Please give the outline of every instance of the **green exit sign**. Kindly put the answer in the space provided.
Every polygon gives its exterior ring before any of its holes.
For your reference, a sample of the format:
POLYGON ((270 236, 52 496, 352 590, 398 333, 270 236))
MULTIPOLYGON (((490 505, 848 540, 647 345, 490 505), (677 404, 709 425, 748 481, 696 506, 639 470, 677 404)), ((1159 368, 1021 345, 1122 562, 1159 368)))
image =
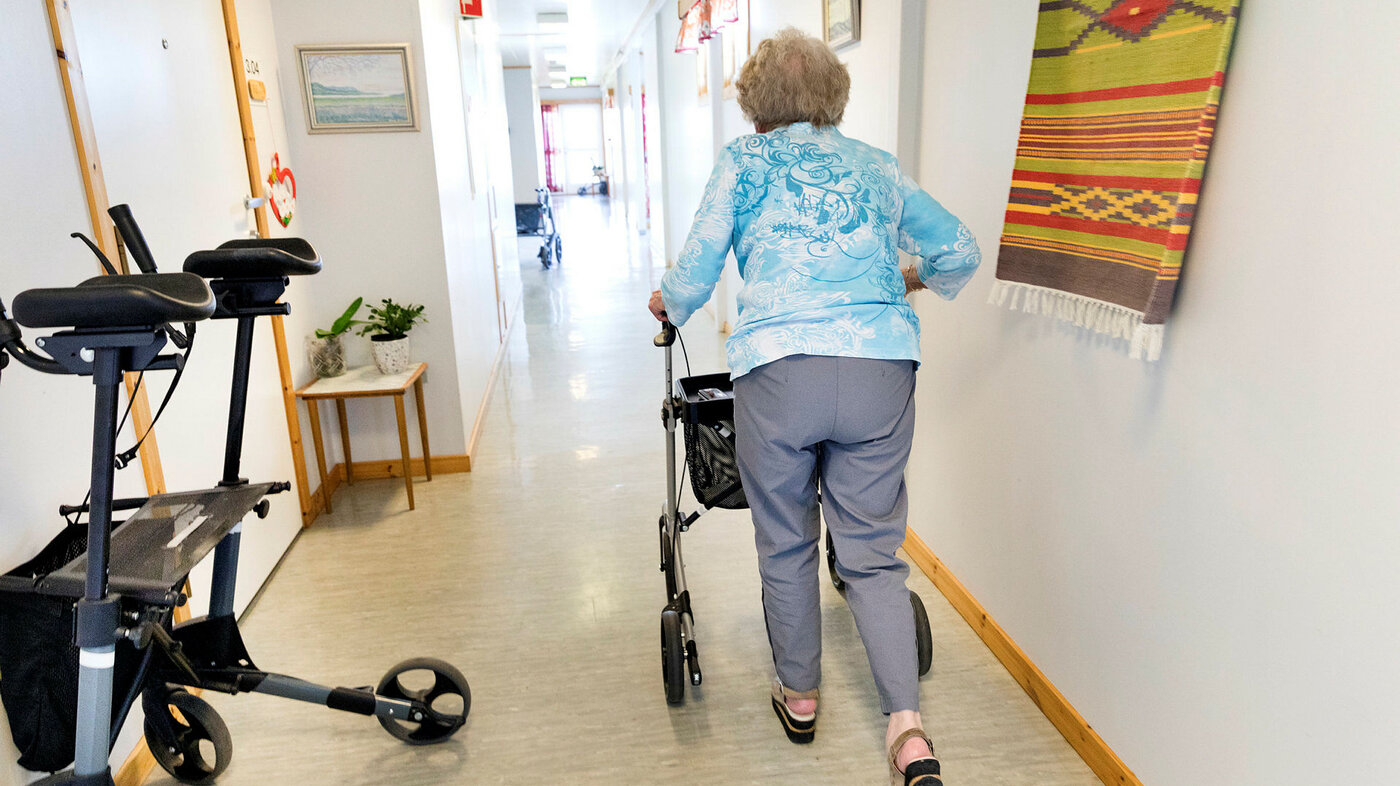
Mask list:
POLYGON ((588 79, 584 76, 574 76, 569 78, 569 86, 588 86, 588 79))

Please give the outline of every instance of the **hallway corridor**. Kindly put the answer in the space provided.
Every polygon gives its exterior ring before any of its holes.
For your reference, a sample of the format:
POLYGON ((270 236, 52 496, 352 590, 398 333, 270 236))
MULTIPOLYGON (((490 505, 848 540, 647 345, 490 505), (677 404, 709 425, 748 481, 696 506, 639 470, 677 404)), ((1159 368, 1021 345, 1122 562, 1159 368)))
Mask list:
MULTIPOLYGON (((415 485, 418 511, 408 512, 398 480, 361 482, 337 492, 334 511, 303 533, 243 622, 248 645, 259 667, 346 686, 372 684, 398 660, 421 655, 450 660, 470 681, 473 703, 466 728, 444 745, 414 749, 390 739, 373 719, 258 696, 210 697, 233 731, 236 753, 220 784, 591 784, 886 783, 882 743, 885 724, 850 612, 823 575, 824 701, 816 744, 802 748, 787 743, 768 704, 769 663, 748 512, 708 512, 687 535, 686 550, 705 683, 676 708, 664 703, 656 628, 665 589, 657 567, 656 519, 665 493, 659 410, 663 355, 650 344, 657 327, 643 303, 663 272, 605 198, 568 197, 559 200, 564 264, 548 271, 522 253, 523 309, 511 335, 472 471, 415 485)), ((909 582, 927 604, 935 640, 934 668, 922 683, 925 723, 939 750, 948 786, 1075 786, 1099 782, 918 569, 909 582)), ((723 369, 722 337, 703 313, 684 330, 694 373, 723 369)), ((150 783, 174 783, 158 770, 150 783)))

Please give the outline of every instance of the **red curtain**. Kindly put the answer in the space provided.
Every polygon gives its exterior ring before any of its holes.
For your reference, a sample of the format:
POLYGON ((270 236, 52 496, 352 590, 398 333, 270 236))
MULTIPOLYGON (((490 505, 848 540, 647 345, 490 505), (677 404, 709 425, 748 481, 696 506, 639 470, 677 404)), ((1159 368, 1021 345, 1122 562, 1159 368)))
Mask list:
POLYGON ((552 104, 541 105, 541 115, 542 133, 544 153, 545 185, 552 192, 559 192, 563 189, 556 180, 557 163, 555 142, 558 135, 557 120, 557 106, 552 104))

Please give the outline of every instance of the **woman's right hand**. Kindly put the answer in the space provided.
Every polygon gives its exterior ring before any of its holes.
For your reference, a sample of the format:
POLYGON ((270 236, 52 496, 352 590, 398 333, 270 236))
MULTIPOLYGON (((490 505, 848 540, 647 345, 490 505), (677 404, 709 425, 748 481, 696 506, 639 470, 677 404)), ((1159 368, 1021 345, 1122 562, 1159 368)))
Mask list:
POLYGON ((660 289, 654 291, 651 295, 648 305, 649 310, 658 321, 663 322, 668 322, 666 308, 660 289))
POLYGON ((927 289, 927 287, 918 276, 916 269, 912 266, 902 269, 903 278, 906 288, 906 297, 913 292, 927 289))

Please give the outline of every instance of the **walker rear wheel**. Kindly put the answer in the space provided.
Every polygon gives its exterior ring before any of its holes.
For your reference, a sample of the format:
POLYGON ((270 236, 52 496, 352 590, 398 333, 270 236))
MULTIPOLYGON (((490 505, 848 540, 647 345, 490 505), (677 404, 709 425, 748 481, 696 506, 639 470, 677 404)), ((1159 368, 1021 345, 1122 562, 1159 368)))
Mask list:
POLYGON ((427 745, 444 741, 457 732, 464 724, 471 705, 470 688, 464 676, 452 665, 434 658, 412 658, 397 664, 386 673, 375 690, 376 695, 396 700, 412 702, 426 710, 426 714, 414 721, 405 721, 376 715, 380 723, 389 734, 411 745, 427 745))
POLYGON ((165 695, 162 703, 159 694, 150 695, 144 703, 147 714, 144 730, 150 751, 160 767, 183 784, 211 784, 229 765, 233 752, 231 735, 225 723, 210 704, 184 690, 176 690, 165 695))
POLYGON ((928 673, 932 665, 932 643, 931 630, 928 616, 920 596, 911 590, 910 598, 914 613, 916 640, 918 659, 918 672, 921 677, 928 673))
POLYGON ((684 698, 686 660, 679 612, 672 608, 665 608, 661 614, 661 641, 663 676, 667 704, 680 704, 684 698))

